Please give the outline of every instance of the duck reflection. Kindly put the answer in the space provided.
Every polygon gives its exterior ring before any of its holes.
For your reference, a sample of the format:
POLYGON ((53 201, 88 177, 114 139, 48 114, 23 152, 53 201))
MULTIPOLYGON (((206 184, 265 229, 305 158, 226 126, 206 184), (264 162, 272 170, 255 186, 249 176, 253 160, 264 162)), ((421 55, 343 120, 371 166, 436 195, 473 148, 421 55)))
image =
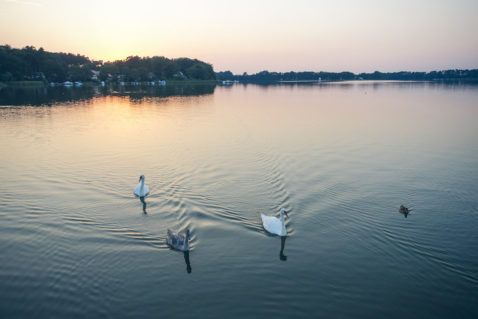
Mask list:
POLYGON ((140 200, 143 205, 143 214, 146 215, 147 215, 146 207, 147 205, 145 201, 145 197, 143 196, 144 197, 140 197, 140 200))
POLYGON ((186 265, 186 269, 188 274, 192 272, 192 269, 190 263, 189 254, 189 250, 185 251, 184 252, 184 258, 186 265))
POLYGON ((406 219, 408 215, 411 211, 412 210, 402 205, 400 205, 400 207, 398 209, 399 213, 403 214, 406 219))
POLYGON ((285 261, 287 260, 287 256, 285 254, 284 256, 284 252, 285 244, 287 236, 283 236, 279 237, 281 238, 281 243, 280 256, 279 254, 280 260, 285 261))

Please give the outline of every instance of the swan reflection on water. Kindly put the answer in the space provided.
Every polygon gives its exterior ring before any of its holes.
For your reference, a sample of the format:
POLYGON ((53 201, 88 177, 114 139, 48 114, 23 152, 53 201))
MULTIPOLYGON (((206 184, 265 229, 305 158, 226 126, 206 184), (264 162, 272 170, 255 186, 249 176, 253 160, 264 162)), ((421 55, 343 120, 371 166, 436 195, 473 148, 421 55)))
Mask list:
POLYGON ((279 237, 281 238, 281 244, 280 255, 279 253, 280 260, 285 261, 287 260, 287 257, 288 256, 284 255, 284 253, 285 244, 287 236, 283 236, 279 237))
POLYGON ((184 258, 186 265, 186 269, 188 274, 192 272, 192 270, 189 257, 189 250, 185 251, 184 252, 184 258))
POLYGON ((145 201, 145 197, 143 196, 144 197, 140 197, 140 200, 143 205, 143 214, 146 215, 147 215, 146 207, 147 205, 145 201))

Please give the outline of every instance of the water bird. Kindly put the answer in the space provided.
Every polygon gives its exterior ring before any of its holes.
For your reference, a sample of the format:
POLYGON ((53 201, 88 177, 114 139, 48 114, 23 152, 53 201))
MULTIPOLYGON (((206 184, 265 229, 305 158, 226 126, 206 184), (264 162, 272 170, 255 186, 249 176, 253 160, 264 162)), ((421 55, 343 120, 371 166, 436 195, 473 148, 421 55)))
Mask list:
POLYGON ((135 188, 134 190, 134 194, 139 197, 144 197, 148 195, 149 193, 149 187, 145 185, 144 186, 145 176, 143 175, 142 174, 139 178, 139 182, 135 188))
POLYGON ((398 209, 399 213, 403 214, 405 217, 405 219, 410 212, 412 210, 402 205, 400 205, 400 207, 398 209))
POLYGON ((264 229, 270 233, 275 234, 281 236, 285 236, 288 234, 287 233, 285 225, 285 217, 289 218, 288 217, 288 215, 284 208, 282 208, 280 214, 280 219, 276 217, 272 216, 268 216, 261 213, 261 216, 263 224, 264 229))
POLYGON ((190 232, 188 228, 185 232, 175 232, 169 229, 168 228, 167 241, 168 245, 170 246, 174 249, 182 251, 188 251, 189 249, 190 232))

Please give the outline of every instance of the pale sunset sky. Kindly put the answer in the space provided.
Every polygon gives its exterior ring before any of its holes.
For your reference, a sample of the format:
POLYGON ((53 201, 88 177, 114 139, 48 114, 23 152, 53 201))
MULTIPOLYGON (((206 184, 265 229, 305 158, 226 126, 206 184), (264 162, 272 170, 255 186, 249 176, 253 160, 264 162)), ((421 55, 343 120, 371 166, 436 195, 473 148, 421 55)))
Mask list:
POLYGON ((212 64, 216 71, 231 70, 235 75, 243 72, 254 73, 264 70, 284 72, 289 71, 372 72, 376 70, 385 72, 400 71, 425 71, 460 68, 478 68, 478 0, 316 0, 272 0, 237 1, 213 0, 199 1, 173 0, 103 0, 0 0, 0 43, 19 48, 30 45, 50 51, 78 53, 94 59, 107 61, 125 58, 130 55, 196 58, 212 64))

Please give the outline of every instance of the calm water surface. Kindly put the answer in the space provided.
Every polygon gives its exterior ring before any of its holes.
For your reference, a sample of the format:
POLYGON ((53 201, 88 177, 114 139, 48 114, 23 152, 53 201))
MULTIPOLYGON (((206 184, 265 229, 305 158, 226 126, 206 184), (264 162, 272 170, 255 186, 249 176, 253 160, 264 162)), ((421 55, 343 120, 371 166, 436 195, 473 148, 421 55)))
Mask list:
POLYGON ((179 318, 311 318, 477 318, 478 312, 478 86, 420 83, 381 83, 355 82, 305 86, 236 86, 150 92, 100 92, 90 89, 24 93, 4 90, 0 95, 0 318, 158 318, 168 316, 179 318), (286 240, 267 234, 261 226, 260 213, 277 215, 282 206, 289 211, 286 240), (190 256, 169 249, 165 242, 167 228, 192 231, 190 256), (141 173, 152 190, 144 205, 132 193, 141 173), (397 207, 402 204, 414 210, 407 216, 398 213, 397 207), (281 247, 287 260, 280 259, 281 247))

